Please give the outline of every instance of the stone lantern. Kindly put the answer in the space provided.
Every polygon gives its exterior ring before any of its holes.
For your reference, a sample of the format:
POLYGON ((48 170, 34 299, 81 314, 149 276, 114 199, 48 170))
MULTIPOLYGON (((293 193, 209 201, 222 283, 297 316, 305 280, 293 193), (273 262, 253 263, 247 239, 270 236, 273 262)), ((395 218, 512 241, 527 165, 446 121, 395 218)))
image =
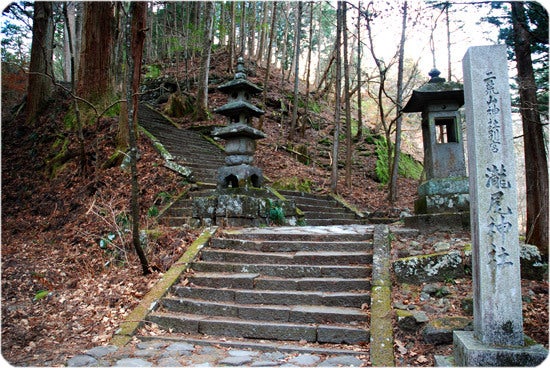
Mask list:
POLYGON ((440 72, 436 69, 432 69, 428 75, 432 78, 425 85, 414 91, 410 99, 402 111, 407 113, 422 112, 422 128, 424 152, 424 165, 426 180, 418 188, 419 199, 415 203, 415 214, 427 214, 457 212, 469 212, 469 196, 468 179, 466 173, 464 146, 462 139, 461 121, 458 109, 464 104, 464 93, 461 85, 453 82, 446 82, 444 78, 439 77, 440 72))
POLYGON ((252 166, 257 139, 265 138, 265 134, 249 125, 252 117, 259 117, 265 112, 249 102, 250 96, 260 93, 262 89, 246 79, 243 59, 239 57, 237 65, 237 72, 234 79, 218 87, 221 92, 229 95, 229 102, 213 111, 229 118, 229 125, 224 127, 215 129, 211 135, 226 140, 225 148, 226 152, 225 166, 218 169, 217 185, 218 189, 233 188, 261 187, 263 183, 263 175, 261 169, 252 166))

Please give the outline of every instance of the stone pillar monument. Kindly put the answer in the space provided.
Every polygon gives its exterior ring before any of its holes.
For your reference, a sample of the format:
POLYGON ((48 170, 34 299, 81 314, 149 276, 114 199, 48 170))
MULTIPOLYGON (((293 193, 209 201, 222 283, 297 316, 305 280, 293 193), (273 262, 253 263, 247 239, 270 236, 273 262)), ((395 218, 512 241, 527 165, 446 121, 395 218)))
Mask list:
POLYGON ((464 88, 468 142, 470 205, 470 216, 472 235, 472 253, 474 305, 474 331, 454 331, 454 355, 456 364, 462 366, 536 366, 546 358, 548 352, 540 345, 526 344, 523 327, 518 225, 517 192, 508 71, 505 45, 470 47, 463 58, 464 88))

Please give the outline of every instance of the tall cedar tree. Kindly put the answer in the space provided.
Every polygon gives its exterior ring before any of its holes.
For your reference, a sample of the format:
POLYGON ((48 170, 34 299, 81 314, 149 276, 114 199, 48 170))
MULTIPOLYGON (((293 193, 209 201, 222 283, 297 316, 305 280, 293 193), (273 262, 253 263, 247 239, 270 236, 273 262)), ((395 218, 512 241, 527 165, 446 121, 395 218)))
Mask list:
POLYGON ((79 64, 77 94, 81 97, 93 104, 98 104, 107 103, 111 96, 112 86, 112 53, 114 41, 114 10, 112 2, 84 2, 84 16, 82 34, 80 62, 79 64))
POLYGON ((34 5, 33 32, 27 94, 27 121, 32 122, 45 105, 51 95, 52 89, 52 79, 53 23, 53 11, 51 2, 36 2, 34 5))
POLYGON ((548 261, 549 245, 549 199, 548 166, 542 126, 536 94, 537 90, 534 75, 531 53, 531 39, 529 27, 525 12, 524 4, 520 2, 512 2, 512 17, 514 37, 514 50, 518 75, 518 81, 520 100, 520 110, 522 119, 524 138, 524 144, 527 209, 527 243, 536 245, 544 256, 545 260, 548 261))

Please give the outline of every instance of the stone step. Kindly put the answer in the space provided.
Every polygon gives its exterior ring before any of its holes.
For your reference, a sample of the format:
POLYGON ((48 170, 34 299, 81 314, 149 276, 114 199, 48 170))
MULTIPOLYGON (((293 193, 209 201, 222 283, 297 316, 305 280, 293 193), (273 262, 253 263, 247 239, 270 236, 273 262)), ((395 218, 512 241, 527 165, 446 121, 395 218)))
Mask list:
POLYGON ((362 241, 372 239, 373 226, 353 226, 357 224, 351 224, 351 226, 333 226, 297 227, 282 227, 261 228, 243 229, 222 233, 221 237, 229 239, 235 239, 259 241, 309 241, 330 242, 328 243, 343 241, 362 241))
MULTIPOLYGON (((294 241, 276 240, 248 240, 224 238, 213 238, 210 243, 210 248, 241 250, 245 251, 280 252, 315 251, 329 251, 336 250, 344 252, 348 251, 352 252, 365 251, 372 251, 372 240, 358 241, 330 241, 332 242, 298 240, 294 241)), ((366 235, 364 239, 370 239, 366 235)))
POLYGON ((306 216, 305 221, 305 222, 307 226, 319 226, 342 225, 350 225, 367 222, 365 221, 367 220, 357 219, 344 219, 332 218, 308 219, 306 216))
POLYGON ((304 211, 302 207, 297 207, 303 212, 305 219, 325 219, 329 218, 334 219, 343 219, 356 220, 355 214, 351 212, 347 212, 339 210, 329 211, 325 210, 315 211, 304 211))
POLYGON ((370 276, 371 268, 365 265, 357 266, 343 266, 329 265, 321 266, 317 265, 271 264, 258 264, 236 263, 214 262, 206 262, 202 261, 193 263, 191 267, 195 272, 202 272, 249 273, 256 273, 268 276, 279 277, 294 278, 298 277, 303 278, 365 278, 370 276))
POLYGON ((298 198, 309 199, 315 199, 319 200, 321 199, 330 200, 334 201, 334 200, 331 196, 322 194, 318 194, 302 192, 297 191, 283 190, 279 190, 279 194, 280 193, 285 196, 289 196, 298 198))
POLYGON ((330 251, 309 251, 287 252, 270 252, 252 251, 228 250, 204 249, 201 254, 201 261, 210 262, 245 263, 258 265, 271 264, 284 265, 282 264, 303 265, 362 265, 372 263, 372 252, 352 252, 330 251))
POLYGON ((330 292, 359 292, 369 290, 371 286, 368 276, 350 278, 336 277, 286 277, 266 276, 255 273, 208 272, 197 272, 188 278, 189 285, 193 287, 197 286, 213 288, 246 289, 252 290, 289 291, 307 291, 330 292))
POLYGON ((221 301, 207 301, 194 299, 182 298, 166 297, 160 302, 164 312, 190 313, 188 314, 239 318, 245 320, 271 321, 309 324, 314 323, 365 323, 367 319, 367 315, 359 308, 310 305, 294 305, 264 304, 245 304, 221 301))
POLYGON ((356 345, 351 348, 346 347, 341 344, 318 343, 312 344, 301 344, 297 342, 278 340, 267 340, 247 339, 240 337, 232 338, 226 337, 222 339, 218 337, 213 337, 197 334, 186 333, 186 334, 167 333, 162 335, 152 336, 147 336, 137 335, 138 339, 142 341, 164 341, 168 344, 176 342, 181 343, 188 343, 192 345, 225 347, 224 348, 236 350, 250 350, 266 352, 281 352, 301 354, 314 354, 332 356, 341 356, 345 357, 349 356, 368 355, 368 350, 360 345, 356 345))
POLYGON ((265 321, 260 322, 252 320, 244 320, 236 318, 226 317, 221 318, 208 316, 177 313, 153 312, 146 319, 161 326, 165 329, 177 333, 197 333, 208 335, 262 339, 290 341, 301 341, 325 343, 344 343, 355 344, 368 342, 370 335, 368 331, 360 326, 354 327, 349 325, 325 324, 311 324, 265 321))
POLYGON ((190 218, 189 216, 178 217, 166 216, 162 216, 159 221, 164 225, 170 227, 179 227, 189 223, 188 222, 190 218))
POLYGON ((361 308, 362 305, 370 303, 370 294, 365 292, 339 292, 317 291, 266 290, 217 288, 193 286, 194 287, 187 286, 175 285, 172 291, 174 297, 190 299, 199 299, 207 301, 230 302, 252 304, 268 304, 291 305, 303 304, 342 307, 350 307, 361 308))

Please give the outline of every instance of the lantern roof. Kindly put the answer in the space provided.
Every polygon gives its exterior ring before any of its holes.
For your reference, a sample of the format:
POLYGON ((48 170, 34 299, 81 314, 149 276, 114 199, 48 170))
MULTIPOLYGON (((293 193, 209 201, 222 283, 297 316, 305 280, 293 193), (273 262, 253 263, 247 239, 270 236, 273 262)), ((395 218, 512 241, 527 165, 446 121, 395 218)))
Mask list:
POLYGON ((414 90, 411 97, 405 106, 402 111, 407 113, 416 112, 421 112, 429 105, 436 104, 440 102, 454 102, 461 106, 464 104, 464 95, 463 86, 459 83, 450 81, 448 82, 443 78, 439 77, 440 71, 434 68, 430 71, 429 75, 431 79, 417 90, 414 90))

